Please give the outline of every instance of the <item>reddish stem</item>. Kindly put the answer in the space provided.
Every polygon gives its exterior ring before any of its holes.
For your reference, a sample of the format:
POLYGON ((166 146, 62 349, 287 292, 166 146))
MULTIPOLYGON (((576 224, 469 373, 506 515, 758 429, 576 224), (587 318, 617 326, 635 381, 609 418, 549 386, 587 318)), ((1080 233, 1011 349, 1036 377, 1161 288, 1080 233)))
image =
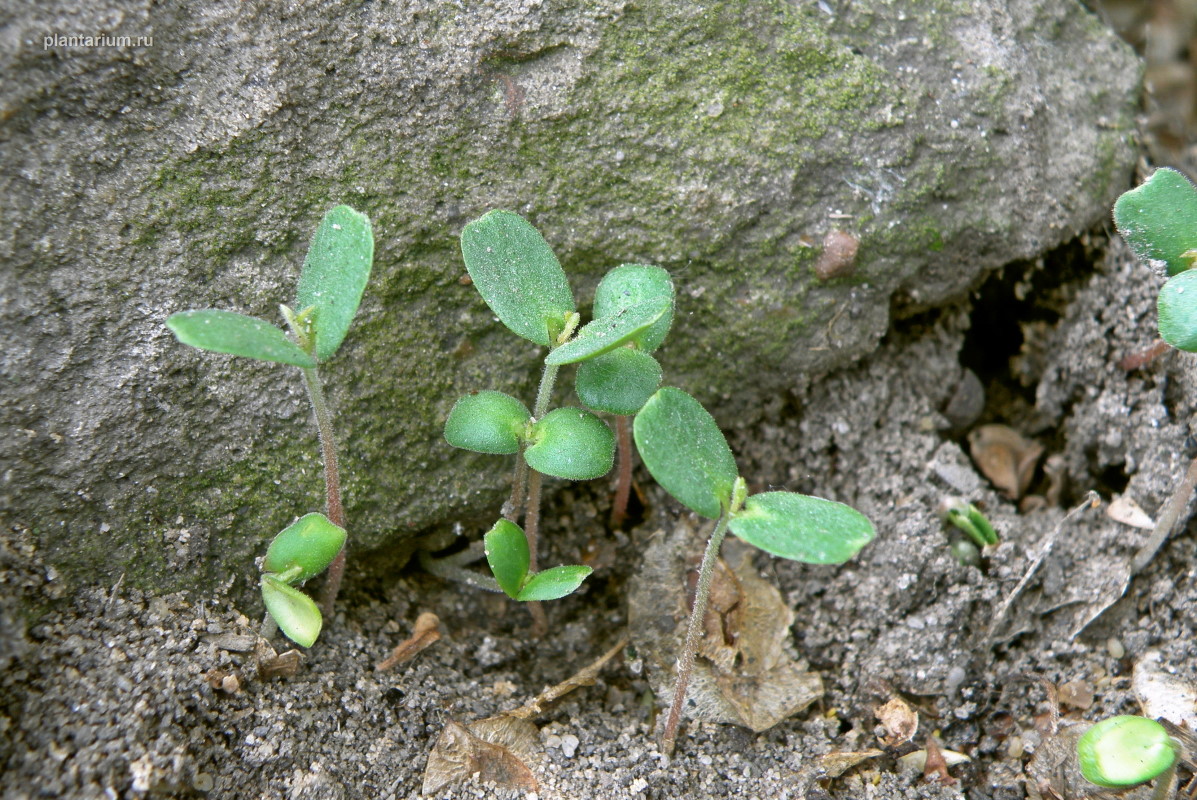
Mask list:
POLYGON ((610 519, 611 526, 616 529, 621 529, 626 519, 632 479, 633 465, 632 440, 628 416, 620 415, 616 417, 616 427, 618 458, 617 484, 610 519))
MULTIPOLYGON (((323 460, 326 495, 326 515, 333 524, 345 529, 345 519, 339 482, 339 471, 331 415, 323 394, 322 385, 316 368, 303 370, 316 422, 323 460)), ((347 543, 328 568, 321 608, 324 618, 331 618, 343 576, 347 543)))

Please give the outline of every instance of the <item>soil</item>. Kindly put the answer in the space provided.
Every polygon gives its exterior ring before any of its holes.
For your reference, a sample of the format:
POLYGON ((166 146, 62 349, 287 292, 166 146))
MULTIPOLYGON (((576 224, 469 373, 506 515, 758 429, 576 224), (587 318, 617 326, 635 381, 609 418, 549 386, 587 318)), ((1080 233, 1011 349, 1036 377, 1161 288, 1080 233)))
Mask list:
MULTIPOLYGON (((1142 572, 1129 579, 1129 563, 1149 534, 1107 514, 1114 496, 1130 497, 1155 518, 1197 450, 1192 426, 1197 370, 1193 357, 1172 351, 1129 370, 1118 362, 1154 343, 1156 275, 1097 230, 1033 263, 1011 264, 952 306, 895 321, 876 353, 848 369, 820 377, 794 375, 790 392, 744 412, 728 438, 753 491, 782 487, 848 502, 875 522, 877 539, 842 567, 805 566, 750 553, 754 566, 797 614, 784 652, 822 677, 824 693, 815 703, 759 735, 734 725, 688 721, 671 760, 660 754, 653 734, 669 677, 651 669, 670 640, 637 623, 628 646, 588 685, 566 695, 533 720, 540 732, 526 761, 542 798, 992 798, 1102 796, 1064 763, 1081 723, 1140 710, 1129 676, 1150 652, 1176 680, 1197 684, 1197 580, 1192 523, 1181 527, 1142 572), (970 433, 993 423, 1006 425, 1044 448, 1025 494, 1016 500, 997 490, 970 456, 970 433), (1001 538, 974 566, 961 564, 948 546, 957 535, 936 514, 942 500, 963 496, 987 514, 1001 538), (970 760, 949 768, 949 780, 903 769, 899 757, 923 748, 928 737, 970 760), (914 735, 895 738, 876 715, 895 698, 919 715, 914 735), (823 755, 877 750, 840 774, 823 755), (1064 519, 1093 490, 1103 502, 1064 519), (1050 549, 1024 588, 1015 589, 1050 541, 1050 549)), ((546 605, 552 629, 543 639, 530 637, 528 613, 505 598, 444 582, 412 566, 390 571, 375 553, 351 561, 338 613, 292 676, 265 679, 254 665, 260 609, 232 579, 223 595, 149 597, 120 585, 69 596, 22 531, 0 531, 0 795, 6 800, 30 798, 420 798, 429 754, 448 722, 470 723, 517 707, 591 663, 629 631, 629 594, 660 592, 663 604, 683 587, 645 585, 644 555, 679 526, 700 529, 640 471, 644 503, 627 533, 608 530, 609 482, 561 487, 547 503, 542 564, 590 562, 597 570, 579 594, 546 605), (373 667, 410 635, 420 613, 436 613, 443 637, 406 663, 381 673, 373 667), (14 597, 48 612, 24 622, 14 597)), ((471 778, 434 793, 445 798, 526 796, 527 792, 471 778)), ((701 543, 673 555, 685 565, 698 559, 701 543)), ((462 531, 474 539, 484 526, 463 519, 462 531)))

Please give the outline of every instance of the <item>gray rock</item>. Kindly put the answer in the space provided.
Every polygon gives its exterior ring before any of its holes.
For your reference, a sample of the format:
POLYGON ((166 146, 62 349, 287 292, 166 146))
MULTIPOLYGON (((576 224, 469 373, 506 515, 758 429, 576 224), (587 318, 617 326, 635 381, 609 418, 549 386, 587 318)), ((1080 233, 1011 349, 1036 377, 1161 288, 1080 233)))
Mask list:
POLYGON ((1130 52, 1074 0, 1018 0, 1009 3, 745 2, 499 0, 477 3, 325 3, 285 9, 263 0, 160 5, 136 0, 23 4, 0 32, 0 189, 3 328, 0 510, 8 526, 32 529, 41 550, 69 582, 125 580, 158 589, 249 578, 251 559, 293 516, 321 507, 317 445, 296 370, 196 352, 178 344, 161 324, 172 311, 217 306, 275 319, 277 303, 290 301, 307 240, 326 208, 343 201, 371 215, 378 238, 375 272, 359 319, 327 375, 338 421, 353 547, 359 554, 452 519, 493 516, 506 483, 507 461, 451 451, 440 439, 441 421, 460 392, 489 387, 531 396, 539 353, 500 329, 463 276, 455 238, 464 222, 496 206, 517 210, 539 226, 561 257, 584 304, 605 268, 627 260, 659 264, 673 271, 680 289, 677 328, 660 352, 668 380, 689 389, 732 425, 761 398, 870 350, 887 328, 890 308, 927 308, 975 284, 984 269, 1039 253, 1098 220, 1128 179, 1137 64, 1130 52), (835 228, 860 240, 855 257, 813 273, 822 241, 835 228), (93 46, 47 36, 152 36, 152 42, 93 46))

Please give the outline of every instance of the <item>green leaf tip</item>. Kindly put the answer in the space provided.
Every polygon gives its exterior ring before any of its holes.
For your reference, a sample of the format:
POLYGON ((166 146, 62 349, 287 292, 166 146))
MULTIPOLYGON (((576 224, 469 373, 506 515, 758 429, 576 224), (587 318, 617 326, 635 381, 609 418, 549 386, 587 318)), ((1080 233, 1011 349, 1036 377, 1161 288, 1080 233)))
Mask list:
POLYGON ((551 411, 533 425, 529 444, 523 453, 529 467, 541 473, 569 480, 588 480, 601 477, 609 472, 614 462, 615 437, 608 425, 591 412, 579 408, 563 407, 551 411))
POLYGON ((1190 352, 1197 352, 1197 270, 1186 270, 1170 278, 1161 289, 1157 300, 1159 332, 1164 341, 1176 348, 1190 352))
POLYGON ((668 272, 660 267, 638 264, 623 264, 609 271, 604 277, 596 289, 593 313, 596 319, 608 317, 620 311, 647 301, 665 302, 668 307, 666 313, 648 328, 638 333, 634 338, 637 348, 648 353, 655 351, 663 341, 671 326, 673 315, 674 287, 668 272))
POLYGON ((374 248, 372 229, 368 217, 344 204, 330 210, 324 217, 311 240, 299 281, 296 308, 303 309, 314 307, 311 325, 315 333, 315 350, 317 358, 322 361, 331 357, 341 345, 356 314, 372 268, 374 248))
POLYGON ((1133 715, 1124 715, 1109 718, 1097 723, 1084 733, 1077 742, 1078 763, 1085 779, 1099 786, 1110 788, 1131 787, 1156 778, 1173 765, 1177 757, 1176 745, 1161 724, 1153 720, 1133 715))
POLYGON ((517 524, 505 519, 500 519, 484 537, 485 556, 498 585, 511 598, 518 599, 529 569, 530 554, 525 533, 517 524))
POLYGON ((343 549, 347 536, 345 529, 332 523, 324 514, 313 512, 303 516, 275 536, 268 549, 263 565, 263 570, 268 573, 290 573, 295 567, 300 570, 291 578, 290 583, 301 583, 323 572, 343 549))
POLYGON ((662 378, 662 368, 653 356, 640 350, 624 347, 581 363, 577 369, 575 387, 579 398, 584 405, 592 409, 618 415, 630 416, 639 411, 651 395, 659 388, 662 378))
POLYGON ((593 570, 589 566, 567 565, 550 568, 535 574, 529 579, 519 593, 517 599, 522 602, 547 601, 559 599, 576 591, 593 570))
POLYGON ((1193 266, 1193 257, 1185 254, 1197 247, 1197 189, 1181 172, 1168 168, 1159 168, 1144 183, 1120 196, 1114 207, 1114 219, 1117 229, 1140 260, 1150 265, 1162 264, 1170 275, 1175 275, 1193 266))
POLYGON ((664 386, 650 398, 636 415, 633 425, 633 432, 638 452, 652 476, 670 495, 699 515, 714 519, 730 506, 733 487, 738 474, 734 458, 724 436, 713 418, 698 401, 682 390, 664 386))
POLYGON ((204 350, 252 358, 257 360, 287 364, 303 368, 314 368, 317 361, 288 338, 285 331, 260 319, 233 312, 214 309, 182 311, 166 319, 166 324, 180 342, 204 350))
POLYGON ((317 639, 322 628, 322 618, 319 610, 314 601, 301 591, 278 580, 268 574, 263 574, 259 580, 264 603, 268 612, 278 625, 280 630, 291 640, 304 647, 311 647, 317 639))
POLYGON ((749 496, 743 510, 732 516, 729 527, 737 537, 775 556, 809 564, 840 564, 853 557, 875 537, 874 525, 862 514, 849 506, 837 502, 790 492, 776 491, 749 496))
POLYGON ((466 225, 461 235, 461 246, 464 262, 476 289, 490 308, 510 331, 548 348, 564 326, 567 315, 576 310, 574 299, 565 274, 552 250, 538 231, 522 217, 509 211, 494 210, 466 225))
POLYGON ((670 303, 658 299, 644 302, 615 312, 608 316, 596 319, 584 326, 572 340, 551 351, 544 362, 549 365, 561 365, 581 361, 607 353, 631 341, 661 319, 670 308, 670 303))
POLYGON ((460 398, 451 410, 445 425, 444 434, 449 444, 459 448, 483 453, 509 455, 518 452, 524 430, 531 418, 531 414, 523 403, 511 396, 497 391, 484 390, 460 398))

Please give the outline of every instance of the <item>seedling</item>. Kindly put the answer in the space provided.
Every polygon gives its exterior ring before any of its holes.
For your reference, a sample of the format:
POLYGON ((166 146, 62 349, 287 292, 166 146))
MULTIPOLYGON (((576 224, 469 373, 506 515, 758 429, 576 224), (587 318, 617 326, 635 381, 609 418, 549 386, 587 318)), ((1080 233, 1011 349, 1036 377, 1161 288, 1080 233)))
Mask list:
MULTIPOLYGON (((1162 168, 1155 171, 1145 183, 1121 196, 1114 206, 1114 219, 1117 229, 1140 260, 1168 277, 1158 296, 1158 329, 1161 337, 1169 345, 1188 352, 1197 352, 1197 270, 1192 269, 1197 259, 1197 189, 1177 170, 1162 168)), ((1197 460, 1192 460, 1181 482, 1165 506, 1150 537, 1133 559, 1131 567, 1132 574, 1138 573, 1148 564, 1170 534, 1186 508, 1197 484, 1197 460)))
MULTIPOLYGON (((596 301, 595 319, 578 330, 580 320, 566 275, 545 239, 525 220, 514 213, 495 210, 468 224, 460 237, 465 266, 482 299, 511 332, 549 349, 532 412, 517 398, 497 391, 480 391, 460 398, 451 410, 445 426, 445 439, 453 446, 477 452, 516 456, 512 495, 504 510, 505 523, 494 526, 485 549, 499 587, 518 600, 533 601, 570 593, 590 572, 583 566, 537 572, 540 492, 544 474, 570 480, 590 480, 609 473, 614 459, 615 439, 608 425, 590 411, 579 408, 548 409, 560 366, 572 363, 599 363, 598 369, 579 378, 585 403, 601 410, 613 407, 635 410, 626 396, 630 383, 642 387, 655 362, 643 350, 656 346, 664 335, 660 323, 672 310, 672 289, 666 274, 664 288, 651 267, 619 268, 605 279, 601 302, 596 301), (527 557, 510 544, 522 513, 527 557), (552 593, 540 589, 552 583, 552 593)), ((533 606, 537 627, 544 629, 543 612, 533 606)), ((640 391, 646 398, 656 386, 640 391)))
POLYGON ((165 322, 181 342, 205 350, 295 366, 301 369, 312 406, 323 457, 327 515, 308 514, 276 536, 268 552, 260 585, 267 610, 287 636, 303 646, 311 646, 323 624, 319 608, 293 586, 328 569, 323 606, 325 616, 332 613, 344 568, 346 531, 331 413, 325 400, 318 365, 332 357, 340 347, 357 310, 371 270, 374 244, 369 218, 346 206, 337 206, 325 215, 310 243, 297 287, 297 312, 284 305, 279 307, 291 335, 281 328, 263 320, 229 311, 210 309, 179 312, 165 322))
POLYGON ((693 607, 678 663, 678 675, 671 707, 662 732, 661 748, 667 755, 672 753, 708 601, 714 567, 726 532, 730 529, 738 538, 781 558, 814 564, 840 564, 851 558, 874 537, 874 528, 866 517, 844 504, 786 491, 771 491, 748 496, 746 480, 739 475, 732 453, 716 422, 697 400, 678 388, 666 387, 657 391, 636 414, 633 429, 638 452, 654 479, 679 502, 701 516, 717 520, 704 553, 693 607))
POLYGON ((1179 745, 1159 722, 1139 716, 1125 715, 1106 719, 1094 725, 1080 737, 1077 743, 1078 763, 1085 779, 1099 786, 1110 788, 1129 788, 1160 777, 1153 797, 1162 798, 1171 794, 1171 781, 1179 753, 1179 745))

